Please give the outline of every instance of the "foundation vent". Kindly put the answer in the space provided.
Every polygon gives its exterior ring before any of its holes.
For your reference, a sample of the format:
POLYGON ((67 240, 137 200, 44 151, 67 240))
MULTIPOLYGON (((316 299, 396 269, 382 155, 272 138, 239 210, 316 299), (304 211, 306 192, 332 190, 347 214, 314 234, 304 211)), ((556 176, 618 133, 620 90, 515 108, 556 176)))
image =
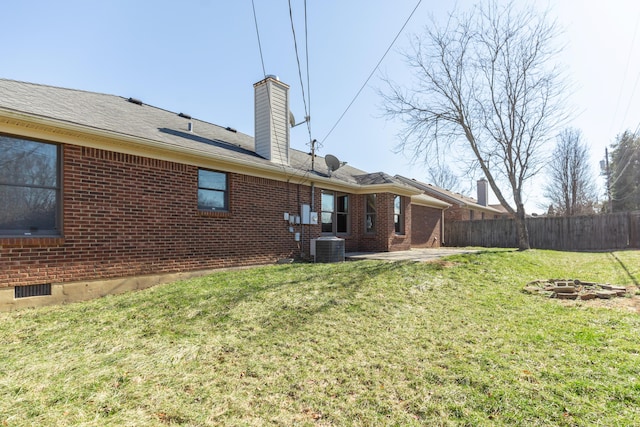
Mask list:
POLYGON ((18 286, 14 286, 14 299, 37 296, 51 296, 51 283, 47 284, 41 284, 18 286))

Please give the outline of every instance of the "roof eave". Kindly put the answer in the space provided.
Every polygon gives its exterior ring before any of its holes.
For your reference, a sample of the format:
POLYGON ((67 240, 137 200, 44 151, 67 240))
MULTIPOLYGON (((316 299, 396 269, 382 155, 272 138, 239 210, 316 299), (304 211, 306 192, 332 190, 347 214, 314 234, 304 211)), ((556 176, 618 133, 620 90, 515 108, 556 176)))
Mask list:
POLYGON ((411 201, 412 204, 422 206, 438 208, 442 209, 446 209, 452 206, 452 205, 443 201, 421 194, 414 196, 412 196, 411 201))
POLYGON ((111 131, 37 115, 30 114, 0 107, 0 131, 12 134, 56 142, 122 152, 129 154, 151 157, 163 160, 183 162, 201 167, 220 168, 229 171, 258 177, 303 184, 312 182, 330 189, 358 194, 367 194, 381 192, 389 192, 405 196, 411 196, 420 192, 404 185, 390 184, 363 185, 342 181, 331 177, 309 176, 308 171, 275 164, 261 164, 249 162, 229 156, 213 155, 206 151, 141 137, 111 131))

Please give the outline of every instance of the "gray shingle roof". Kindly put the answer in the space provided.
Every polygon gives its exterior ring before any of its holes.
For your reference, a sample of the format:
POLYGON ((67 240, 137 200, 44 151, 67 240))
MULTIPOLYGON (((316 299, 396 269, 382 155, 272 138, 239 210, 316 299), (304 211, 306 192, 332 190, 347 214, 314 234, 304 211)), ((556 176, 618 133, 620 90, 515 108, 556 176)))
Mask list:
POLYGON ((362 185, 390 184, 395 184, 404 185, 403 183, 389 175, 383 172, 377 172, 375 173, 369 173, 355 176, 356 182, 362 185))
MULTIPOLYGON (((88 130, 105 131, 112 134, 143 139, 167 148, 183 148, 192 149, 214 158, 231 159, 248 165, 261 166, 275 165, 255 153, 253 137, 199 119, 182 117, 177 113, 149 105, 130 102, 128 98, 112 95, 4 79, 0 79, 0 110, 17 112, 31 116, 79 126, 88 130), (193 127, 192 133, 187 129, 190 121, 193 127)), ((319 177, 352 185, 388 184, 402 188, 410 188, 398 180, 382 172, 371 174, 348 165, 343 166, 329 175, 323 157, 316 157, 314 170, 311 170, 311 154, 290 148, 290 165, 282 166, 284 173, 319 177)))
POLYGON ((444 189, 435 185, 422 182, 399 175, 394 177, 406 184, 411 185, 429 195, 461 207, 467 207, 476 210, 489 212, 497 214, 501 214, 505 212, 490 206, 485 206, 478 204, 476 199, 444 189))

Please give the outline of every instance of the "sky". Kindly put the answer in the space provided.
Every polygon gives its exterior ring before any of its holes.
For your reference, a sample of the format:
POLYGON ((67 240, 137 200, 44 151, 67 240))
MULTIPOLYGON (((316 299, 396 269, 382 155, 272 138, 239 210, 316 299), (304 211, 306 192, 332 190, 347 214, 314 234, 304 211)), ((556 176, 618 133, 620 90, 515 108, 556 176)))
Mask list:
MULTIPOLYGON (((298 69, 288 0, 182 1, 153 0, 23 0, 0 2, 2 53, 0 77, 23 81, 137 98, 148 104, 254 135, 253 84, 271 73, 290 86, 290 107, 298 122, 310 115, 311 138, 320 141, 318 155, 333 155, 355 167, 370 172, 382 171, 429 182, 425 166, 396 151, 402 123, 384 118, 379 90, 384 88, 383 76, 410 87, 411 78, 401 53, 408 50, 410 36, 420 34, 433 19, 441 22, 454 7, 463 10, 470 8, 474 1, 393 0, 306 1, 306 32, 305 25, 304 0, 290 0, 300 64, 298 69), (401 34, 377 69, 377 65, 397 35, 401 34), (402 32, 399 32, 418 3, 420 4, 402 32), (351 107, 347 108, 362 87, 351 107)), ((564 31, 557 41, 565 47, 557 58, 571 87, 567 102, 574 113, 567 125, 580 129, 591 150, 591 161, 596 177, 605 151, 623 131, 640 127, 640 6, 638 0, 550 0, 533 3, 541 10, 546 8, 564 31)), ((541 190, 545 182, 544 171, 527 186, 525 193, 527 211, 542 213, 547 205, 541 190)), ((304 125, 291 130, 291 146, 296 149, 309 150, 309 132, 304 125)), ((463 192, 475 197, 475 176, 461 176, 463 192)))

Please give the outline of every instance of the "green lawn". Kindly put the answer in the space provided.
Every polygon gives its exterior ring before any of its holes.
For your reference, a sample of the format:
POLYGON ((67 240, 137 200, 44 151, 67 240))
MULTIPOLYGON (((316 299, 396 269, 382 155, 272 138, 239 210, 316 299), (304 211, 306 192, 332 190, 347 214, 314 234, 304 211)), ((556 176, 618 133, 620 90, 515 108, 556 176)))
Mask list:
POLYGON ((582 425, 623 426, 640 425, 640 314, 628 310, 592 307, 588 302, 565 306, 559 301, 521 292, 525 284, 533 279, 568 278, 631 285, 640 281, 640 251, 605 253, 574 253, 535 250, 524 252, 498 250, 453 257, 437 263, 392 263, 363 261, 334 264, 290 264, 227 272, 85 303, 0 314, 0 426, 296 425, 375 426, 446 425, 565 426, 582 425))

